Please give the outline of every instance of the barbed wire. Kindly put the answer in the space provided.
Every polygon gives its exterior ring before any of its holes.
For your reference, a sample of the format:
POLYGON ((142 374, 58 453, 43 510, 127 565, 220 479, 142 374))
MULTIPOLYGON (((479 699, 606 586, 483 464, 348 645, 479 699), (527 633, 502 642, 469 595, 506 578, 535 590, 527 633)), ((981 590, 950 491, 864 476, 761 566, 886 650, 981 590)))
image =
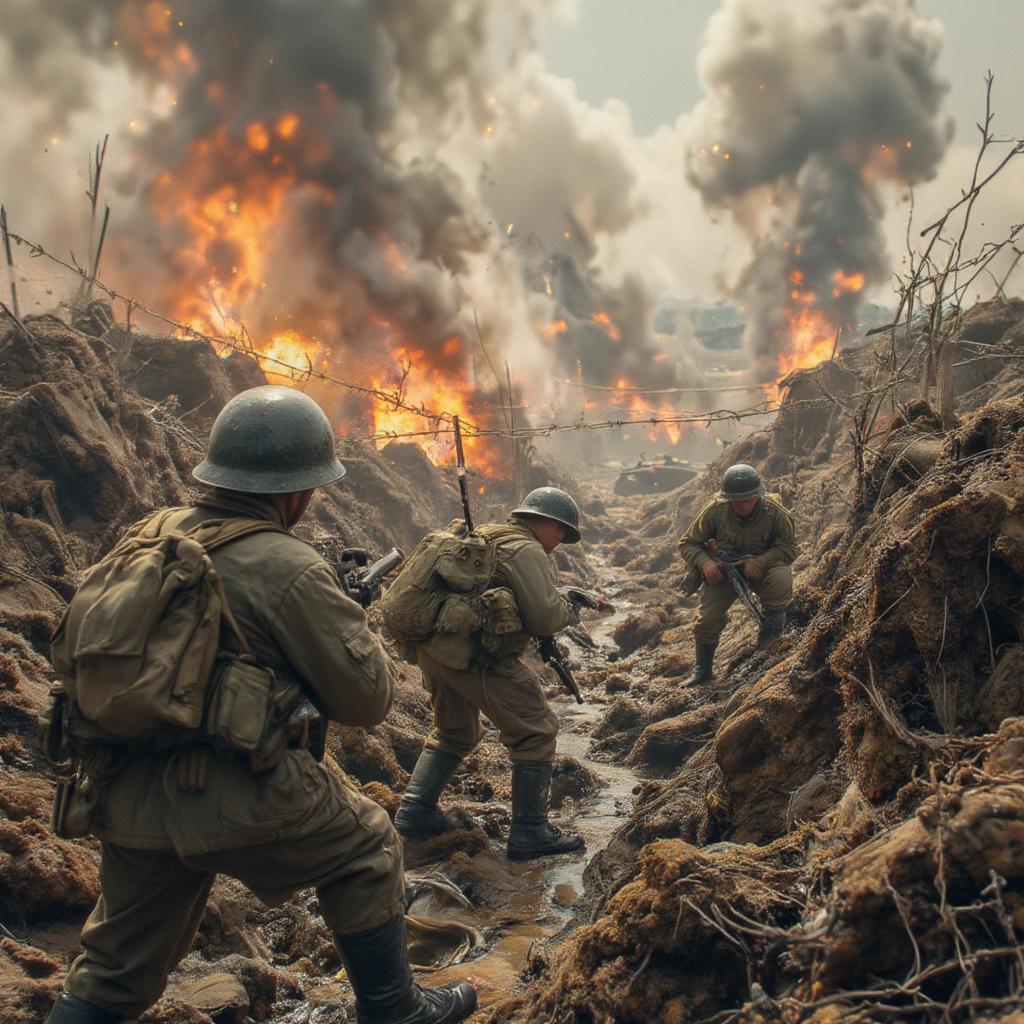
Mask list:
MULTIPOLYGON (((343 379, 323 371, 314 369, 307 359, 307 365, 302 367, 263 352, 230 336, 209 335, 112 288, 75 263, 68 262, 45 249, 42 245, 7 229, 6 236, 18 244, 26 246, 32 258, 43 257, 80 277, 114 301, 122 302, 132 311, 137 310, 175 329, 187 337, 228 348, 274 366, 290 371, 296 381, 304 381, 312 378, 336 385, 354 392, 381 399, 394 408, 437 422, 451 419, 454 414, 430 409, 423 405, 415 405, 404 400, 399 393, 343 379)), ((470 422, 462 418, 462 425, 470 431, 478 429, 470 422)))
MULTIPOLYGON (((386 402, 390 406, 434 422, 434 428, 417 431, 383 431, 335 438, 339 443, 359 441, 374 442, 410 439, 436 438, 455 433, 451 423, 454 414, 408 403, 397 393, 347 380, 313 368, 309 363, 303 367, 261 352, 235 338, 206 334, 120 292, 91 275, 82 268, 51 253, 40 244, 8 230, 8 236, 20 246, 25 245, 33 258, 42 257, 88 281, 111 300, 124 303, 130 311, 138 310, 179 331, 186 337, 225 347, 291 372, 301 380, 313 378, 386 402)), ((700 411, 681 411, 673 415, 656 414, 615 417, 592 421, 581 419, 570 423, 551 423, 515 428, 486 428, 465 420, 460 421, 467 438, 530 439, 562 433, 639 427, 678 426, 699 423, 706 428, 717 422, 740 422, 747 419, 776 415, 782 408, 823 407, 833 403, 843 406, 845 402, 826 392, 821 398, 768 400, 740 409, 723 409, 700 411)), ((700 393, 757 391, 774 385, 738 385, 719 388, 698 388, 646 389, 587 384, 565 380, 567 384, 611 392, 647 394, 700 393)), ((846 402, 888 391, 914 377, 902 374, 874 387, 843 396, 846 402)))
POLYGON ((738 392, 740 391, 755 392, 773 384, 762 384, 731 385, 718 387, 711 386, 699 387, 677 387, 657 389, 651 389, 629 386, 595 384, 563 378, 560 383, 580 389, 643 395, 660 395, 738 392))

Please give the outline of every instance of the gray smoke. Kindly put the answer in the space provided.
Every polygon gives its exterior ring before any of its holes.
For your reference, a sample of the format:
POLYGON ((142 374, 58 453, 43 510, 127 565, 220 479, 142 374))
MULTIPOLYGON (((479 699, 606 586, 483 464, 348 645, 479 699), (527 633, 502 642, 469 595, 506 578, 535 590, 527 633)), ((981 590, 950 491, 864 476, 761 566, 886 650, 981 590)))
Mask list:
MULTIPOLYGON (((651 298, 637 280, 608 281, 597 261, 599 242, 626 229, 645 209, 636 197, 637 173, 624 152, 631 141, 565 98, 530 52, 532 25, 545 0, 498 9, 487 0, 338 0, 179 0, 165 5, 137 0, 0 0, 9 59, 3 76, 10 95, 35 95, 36 106, 24 109, 25 136, 38 140, 59 125, 88 119, 90 109, 123 110, 108 84, 131 82, 139 113, 134 131, 115 138, 108 184, 115 217, 105 257, 106 276, 142 301, 205 325, 215 301, 231 325, 242 323, 257 341, 291 328, 318 341, 334 372, 359 380, 397 373, 400 353, 423 352, 434 371, 469 380, 478 362, 472 312, 477 309, 490 339, 544 393, 549 373, 571 374, 580 358, 593 380, 673 381, 681 361, 659 364, 650 325, 651 298), (238 224, 255 218, 260 228, 258 258, 239 236, 238 224), (567 320, 565 345, 544 341, 546 323, 567 320), (593 319, 598 312, 611 318, 617 338, 593 319), (267 198, 266 213, 251 212, 267 198)), ((54 226, 82 217, 80 190, 71 214, 52 201, 54 226)), ((94 118, 96 137, 110 126, 94 118)))
POLYGON ((942 39, 941 25, 921 14, 911 0, 725 0, 710 21, 697 66, 706 93, 694 111, 686 159, 687 175, 710 209, 729 211, 750 240, 752 257, 736 286, 747 313, 747 342, 759 380, 772 380, 778 373, 778 354, 786 349, 788 317, 810 307, 822 312, 833 329, 854 322, 863 287, 883 282, 889 266, 881 225, 887 184, 911 185, 932 177, 953 131, 951 121, 939 113, 946 86, 935 69, 942 39))

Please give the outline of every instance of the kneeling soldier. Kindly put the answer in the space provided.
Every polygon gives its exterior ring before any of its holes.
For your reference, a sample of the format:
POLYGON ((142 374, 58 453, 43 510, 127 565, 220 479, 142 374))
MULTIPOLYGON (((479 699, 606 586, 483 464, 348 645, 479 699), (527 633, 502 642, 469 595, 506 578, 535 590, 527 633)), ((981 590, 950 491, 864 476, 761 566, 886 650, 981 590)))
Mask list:
POLYGON ((579 510, 570 495, 555 487, 541 487, 528 494, 506 524, 485 524, 473 532, 495 547, 495 568, 490 587, 511 590, 518 619, 517 628, 501 635, 499 649, 483 646, 478 635, 467 638, 473 649, 466 669, 451 668, 432 655, 430 641, 419 646, 417 660, 434 710, 434 722, 396 814, 395 825, 402 837, 423 839, 457 826, 455 821, 437 808, 438 798, 462 759, 472 752, 482 739, 481 710, 495 726, 512 760, 512 821, 507 847, 508 858, 522 860, 580 850, 585 845, 581 837, 564 833, 548 821, 548 801, 559 722, 546 700, 539 678, 520 658, 532 637, 551 636, 576 620, 572 604, 558 591, 549 556, 561 543, 579 543, 579 510))
MULTIPOLYGON (((242 393, 226 405, 213 426, 207 457, 193 474, 212 489, 195 506, 159 512, 135 530, 152 539, 172 530, 206 538, 225 529, 234 539, 209 546, 213 585, 221 586, 244 649, 242 673, 268 670, 304 726, 280 742, 268 767, 254 764, 251 756, 224 748, 201 730, 181 746, 96 744, 79 738, 95 728, 71 700, 71 744, 83 765, 117 765, 96 783, 97 803, 89 828, 102 842, 101 895, 82 932, 83 952, 74 963, 48 1024, 110 1024, 135 1018, 162 995, 170 971, 190 949, 217 872, 237 878, 266 904, 276 907, 300 889, 314 888, 356 996, 359 1024, 438 1024, 465 1019, 476 1006, 476 990, 464 981, 425 990, 413 983, 405 941, 402 846, 383 810, 321 766, 309 726, 324 717, 366 728, 382 721, 392 704, 395 680, 391 664, 357 603, 345 596, 333 571, 314 549, 288 532, 305 511, 315 488, 337 480, 346 472, 336 458, 332 428, 315 401, 290 388, 262 387, 242 393)), ((59 634, 54 658, 72 690, 82 680, 61 656, 59 634)))
POLYGON ((704 683, 712 679, 714 655, 727 619, 727 612, 738 595, 708 548, 711 541, 733 555, 746 556, 740 564, 751 589, 760 597, 764 610, 764 622, 758 637, 758 647, 765 648, 782 633, 786 608, 792 597, 792 573, 789 567, 797 554, 793 518, 776 497, 766 494, 764 484, 754 467, 738 463, 724 472, 720 493, 707 503, 680 541, 680 553, 687 564, 701 575, 703 585, 694 632, 696 647, 696 669, 688 684, 704 683))

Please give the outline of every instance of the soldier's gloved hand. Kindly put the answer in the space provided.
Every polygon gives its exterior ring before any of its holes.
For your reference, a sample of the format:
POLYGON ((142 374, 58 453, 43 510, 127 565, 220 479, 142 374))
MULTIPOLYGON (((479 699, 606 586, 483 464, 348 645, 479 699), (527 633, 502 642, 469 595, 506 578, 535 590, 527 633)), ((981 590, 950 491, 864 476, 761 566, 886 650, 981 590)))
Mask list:
POLYGON ((723 581, 724 577, 721 569, 716 561, 708 559, 700 568, 705 580, 709 583, 719 583, 723 581))
POLYGON ((761 578, 764 573, 764 565, 761 559, 755 558, 749 558, 744 561, 743 565, 745 577, 751 581, 755 581, 761 578))

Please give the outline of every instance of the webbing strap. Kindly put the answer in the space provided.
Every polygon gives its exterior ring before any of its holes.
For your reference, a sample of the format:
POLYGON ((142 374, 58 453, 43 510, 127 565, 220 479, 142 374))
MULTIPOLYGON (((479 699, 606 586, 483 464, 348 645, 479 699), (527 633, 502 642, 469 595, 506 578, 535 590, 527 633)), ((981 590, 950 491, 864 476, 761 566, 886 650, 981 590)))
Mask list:
MULTIPOLYGON (((244 517, 229 517, 224 519, 208 520, 180 533, 202 545, 207 554, 243 537, 262 532, 288 533, 283 528, 267 520, 244 517)), ((211 581, 221 602, 221 614, 244 654, 252 655, 251 647, 242 632, 228 602, 219 574, 214 571, 211 575, 211 581)), ((174 513, 186 513, 192 510, 187 508, 171 508, 159 513, 147 522, 139 534, 157 537, 174 532, 174 527, 167 529, 168 522, 174 513)))

